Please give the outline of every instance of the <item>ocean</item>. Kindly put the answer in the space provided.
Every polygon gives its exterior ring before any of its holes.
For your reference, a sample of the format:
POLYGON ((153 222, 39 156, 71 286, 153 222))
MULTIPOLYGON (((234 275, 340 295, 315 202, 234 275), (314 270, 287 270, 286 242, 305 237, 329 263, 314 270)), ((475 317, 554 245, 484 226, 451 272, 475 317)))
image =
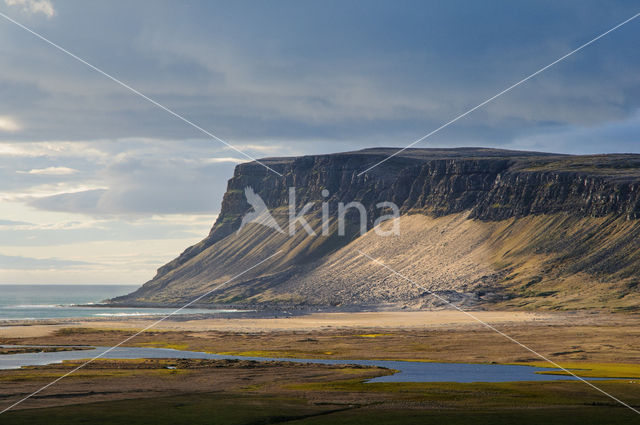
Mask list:
MULTIPOLYGON (((158 316, 166 315, 176 310, 175 308, 119 308, 97 307, 74 307, 80 304, 93 304, 134 291, 139 286, 107 285, 0 285, 0 320, 32 320, 66 318, 130 317, 151 315, 158 316)), ((185 309, 177 314, 215 313, 220 312, 234 312, 230 310, 185 309)))

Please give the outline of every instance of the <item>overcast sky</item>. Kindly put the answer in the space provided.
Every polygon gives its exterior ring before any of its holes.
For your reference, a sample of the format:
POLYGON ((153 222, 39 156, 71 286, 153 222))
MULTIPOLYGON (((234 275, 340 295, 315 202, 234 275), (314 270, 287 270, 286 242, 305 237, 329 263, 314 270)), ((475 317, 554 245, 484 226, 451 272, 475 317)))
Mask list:
MULTIPOLYGON (((345 151, 374 146, 404 146, 640 11, 637 2, 599 1, 348 1, 170 1, 0 0, 0 11, 255 157, 345 151)), ((226 182, 242 157, 0 16, 0 283, 142 283, 153 276, 155 269, 207 234, 219 210, 226 182)), ((484 146, 572 153, 640 152, 640 17, 416 146, 484 146)))

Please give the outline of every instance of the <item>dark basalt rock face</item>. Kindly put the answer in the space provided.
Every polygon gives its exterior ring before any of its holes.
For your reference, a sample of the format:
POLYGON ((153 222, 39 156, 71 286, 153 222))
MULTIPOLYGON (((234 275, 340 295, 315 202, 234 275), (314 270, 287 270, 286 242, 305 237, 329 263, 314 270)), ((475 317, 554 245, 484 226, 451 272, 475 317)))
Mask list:
POLYGON ((399 206, 402 213, 419 213, 434 216, 441 216, 470 210, 470 218, 482 220, 498 220, 537 214, 566 213, 582 217, 598 217, 612 214, 634 220, 640 218, 640 154, 576 156, 477 148, 445 149, 409 149, 363 174, 358 173, 393 153, 394 149, 384 148, 337 154, 261 160, 284 176, 278 176, 255 162, 238 165, 225 193, 220 214, 209 235, 201 242, 185 250, 178 258, 158 269, 157 278, 178 267, 238 229, 244 214, 251 210, 244 196, 244 187, 252 187, 271 209, 287 207, 289 198, 288 187, 295 187, 298 208, 308 202, 327 202, 331 203, 359 201, 367 208, 369 229, 381 212, 375 205, 389 200, 399 206), (321 193, 326 188, 330 194, 325 200, 321 193))

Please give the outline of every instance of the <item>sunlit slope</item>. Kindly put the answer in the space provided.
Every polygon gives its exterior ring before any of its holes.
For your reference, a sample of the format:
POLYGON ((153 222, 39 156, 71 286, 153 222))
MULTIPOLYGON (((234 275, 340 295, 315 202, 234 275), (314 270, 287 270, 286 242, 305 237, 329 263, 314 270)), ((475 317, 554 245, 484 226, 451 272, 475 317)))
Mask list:
POLYGON ((229 283, 204 301, 209 302, 242 304, 265 303, 330 305, 385 304, 413 308, 441 306, 442 302, 427 292, 431 291, 450 301, 469 306, 567 309, 592 307, 634 309, 639 303, 640 229, 634 221, 606 218, 574 218, 565 214, 543 215, 489 222, 469 219, 466 212, 435 218, 419 214, 405 215, 400 218, 400 236, 380 237, 373 230, 331 253, 336 237, 309 236, 303 231, 292 238, 258 225, 250 225, 220 241, 177 269, 149 284, 136 294, 137 301, 158 302, 184 302, 222 283, 271 255, 280 252, 272 259, 229 283), (361 255, 360 251, 383 262, 412 281, 402 278, 361 255))
POLYGON ((407 215, 400 218, 401 235, 397 237, 379 237, 372 231, 289 279, 277 288, 261 295, 261 299, 268 298, 312 299, 322 304, 394 303, 405 308, 443 306, 442 301, 427 292, 433 292, 450 301, 463 305, 482 305, 488 308, 534 308, 557 309, 592 308, 637 309, 640 299, 640 246, 639 242, 640 228, 635 221, 607 218, 574 218, 566 214, 542 215, 491 222, 468 219, 466 212, 437 218, 420 215, 407 215), (359 250, 401 273, 401 277, 360 255, 359 250))

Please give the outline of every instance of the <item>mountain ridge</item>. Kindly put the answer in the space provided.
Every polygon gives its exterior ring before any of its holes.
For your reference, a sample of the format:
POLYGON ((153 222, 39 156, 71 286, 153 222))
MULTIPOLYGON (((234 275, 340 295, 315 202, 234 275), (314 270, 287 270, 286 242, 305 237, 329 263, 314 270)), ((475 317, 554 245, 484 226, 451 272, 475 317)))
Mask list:
MULTIPOLYGON (((622 298, 632 297, 624 302, 604 300, 601 307, 627 308, 635 296, 633 281, 640 266, 637 243, 629 235, 636 235, 640 213, 640 154, 570 155, 477 148, 431 149, 408 149, 358 177, 360 172, 396 151, 391 148, 375 148, 361 151, 298 157, 266 158, 261 161, 283 174, 282 178, 254 162, 238 164, 225 192, 220 214, 208 236, 159 269, 156 276, 133 294, 113 300, 117 303, 179 303, 203 293, 226 277, 258 262, 269 248, 284 248, 283 260, 276 259, 203 301, 203 303, 349 305, 363 303, 389 303, 419 308, 426 306, 424 296, 409 290, 400 290, 401 297, 372 297, 350 292, 343 301, 329 295, 331 284, 324 295, 310 296, 309 282, 324 278, 323 284, 337 278, 319 271, 339 252, 359 240, 383 244, 368 235, 359 236, 357 215, 347 215, 347 233, 338 237, 334 220, 329 235, 312 237, 301 232, 290 238, 257 225, 251 225, 236 234, 243 215, 252 209, 244 198, 243 188, 251 187, 259 194, 278 222, 285 223, 289 187, 296 187, 297 205, 317 202, 307 217, 313 228, 320 229, 318 204, 325 199, 332 206, 340 202, 360 201, 367 210, 367 229, 383 213, 374 207, 378 202, 391 201, 398 205, 404 221, 417 233, 439 221, 464 219, 470 233, 484 235, 474 242, 484 247, 477 271, 467 259, 458 261, 455 252, 441 251, 442 261, 424 265, 423 275, 432 274, 434 265, 453 261, 461 268, 443 277, 435 290, 452 291, 454 298, 470 303, 496 304, 519 307, 517 302, 508 301, 528 297, 519 287, 528 284, 523 279, 538 280, 540 274, 518 271, 520 266, 500 264, 509 253, 496 257, 500 244, 492 232, 509 222, 516 227, 537 216, 540 228, 561 222, 575 230, 584 229, 585 235, 574 237, 575 241, 591 241, 593 264, 580 266, 572 253, 577 248, 564 246, 560 239, 543 249, 560 257, 541 268, 549 269, 534 286, 554 285, 556 271, 573 267, 572 280, 578 275, 595 284, 614 275, 615 285, 629 289, 622 298), (610 235, 606 249, 590 233, 613 226, 625 227, 624 234, 610 235), (625 253, 624 267, 616 265, 621 253, 625 253), (322 195, 323 188, 331 194, 326 199, 322 195), (626 242, 616 246, 615 239, 626 242), (409 216, 421 217, 410 222, 409 216), (466 274, 463 280, 456 273, 466 274)), ((549 308, 570 308, 578 303, 559 297, 556 304, 547 295, 541 304, 538 299, 522 304, 528 306, 549 304, 549 308)), ((439 244, 434 234, 425 233, 423 238, 429 238, 430 250, 439 244)), ((535 228, 521 231, 530 232, 537 245, 543 246, 545 241, 535 236, 535 228)), ((357 285, 346 280, 335 285, 357 285)), ((519 237, 502 235, 503 240, 519 237)), ((524 250, 542 248, 520 246, 524 250)), ((570 234, 571 228, 561 229, 570 234)), ((463 245, 458 252, 466 252, 463 245)))

